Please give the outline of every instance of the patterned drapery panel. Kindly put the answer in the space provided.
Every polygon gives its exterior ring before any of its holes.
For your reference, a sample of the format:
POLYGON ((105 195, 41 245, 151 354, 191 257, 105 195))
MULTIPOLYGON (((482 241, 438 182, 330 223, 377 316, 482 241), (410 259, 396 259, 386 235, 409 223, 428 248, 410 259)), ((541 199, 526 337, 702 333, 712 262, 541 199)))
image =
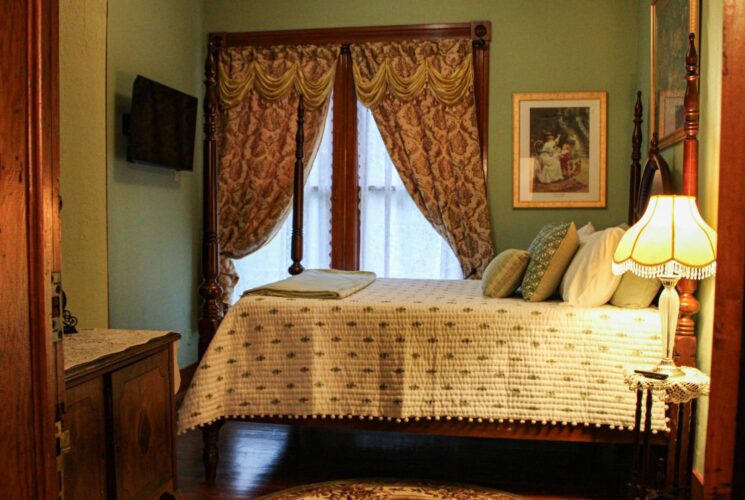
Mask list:
POLYGON ((361 101, 370 108, 392 159, 410 195, 425 217, 449 244, 458 258, 465 276, 479 276, 494 255, 486 195, 486 186, 481 161, 473 83, 470 39, 447 39, 439 41, 415 41, 355 44, 351 46, 356 92, 361 101))
POLYGON ((217 132, 219 171, 218 185, 219 233, 221 248, 220 284, 227 304, 238 278, 231 259, 241 258, 257 250, 270 241, 289 213, 293 194, 296 122, 299 93, 303 94, 305 107, 305 160, 306 178, 320 142, 326 117, 339 47, 306 45, 302 46, 230 47, 221 51, 219 71, 220 113, 217 132))

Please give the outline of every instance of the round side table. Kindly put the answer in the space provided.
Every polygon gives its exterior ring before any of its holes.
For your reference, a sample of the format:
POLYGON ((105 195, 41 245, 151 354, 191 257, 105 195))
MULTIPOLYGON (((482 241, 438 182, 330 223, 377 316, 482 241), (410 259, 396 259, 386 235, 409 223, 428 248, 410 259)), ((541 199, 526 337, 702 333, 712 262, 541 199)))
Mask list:
MULTIPOLYGON (((652 409, 655 398, 665 404, 685 404, 709 393, 710 380, 708 376, 696 368, 683 366, 683 376, 656 379, 634 371, 641 367, 625 367, 624 372, 624 379, 630 390, 636 391, 636 402, 634 432, 634 444, 631 476, 628 486, 628 499, 664 498, 686 498, 688 493, 688 484, 680 484, 680 477, 669 478, 666 488, 655 487, 656 480, 652 476, 650 458, 650 435, 652 431, 652 409), (644 426, 642 435, 642 415, 644 415, 644 426)), ((669 453, 667 457, 673 457, 677 460, 689 460, 688 457, 681 457, 681 439, 672 439, 670 445, 678 447, 674 453, 669 453)), ((667 470, 677 470, 677 463, 667 470)))

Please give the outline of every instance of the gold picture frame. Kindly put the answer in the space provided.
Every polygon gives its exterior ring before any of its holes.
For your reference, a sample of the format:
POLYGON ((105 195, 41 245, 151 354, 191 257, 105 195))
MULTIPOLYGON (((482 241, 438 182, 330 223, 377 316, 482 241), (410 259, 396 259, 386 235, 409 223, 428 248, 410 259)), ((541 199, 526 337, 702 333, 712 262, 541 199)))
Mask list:
POLYGON ((664 149, 682 140, 685 135, 683 128, 684 120, 682 102, 685 91, 685 59, 688 49, 688 34, 694 32, 697 51, 699 46, 700 0, 651 0, 651 79, 650 108, 655 115, 651 118, 651 133, 658 132, 659 148, 664 149))
POLYGON ((606 208, 607 92, 562 92, 558 93, 513 93, 513 208, 569 207, 574 208, 606 208))

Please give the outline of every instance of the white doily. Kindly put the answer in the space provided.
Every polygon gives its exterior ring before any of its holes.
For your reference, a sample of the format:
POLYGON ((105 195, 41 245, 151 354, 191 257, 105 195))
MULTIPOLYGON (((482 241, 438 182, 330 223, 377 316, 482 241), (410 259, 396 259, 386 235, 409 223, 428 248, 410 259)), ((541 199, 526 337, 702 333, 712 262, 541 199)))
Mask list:
POLYGON ((680 367, 685 375, 677 377, 670 377, 664 380, 653 379, 633 371, 641 368, 637 366, 624 367, 624 379, 630 390, 644 389, 650 390, 662 401, 669 403, 684 403, 709 393, 710 379, 706 374, 695 368, 684 366, 680 367))

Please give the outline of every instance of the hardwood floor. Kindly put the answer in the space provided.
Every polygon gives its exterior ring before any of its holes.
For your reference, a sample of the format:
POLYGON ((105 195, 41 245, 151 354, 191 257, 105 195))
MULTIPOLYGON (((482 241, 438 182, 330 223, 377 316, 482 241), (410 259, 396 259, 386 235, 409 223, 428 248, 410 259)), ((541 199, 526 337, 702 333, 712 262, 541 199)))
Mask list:
POLYGON ((386 478, 413 478, 467 483, 500 489, 533 498, 623 498, 630 465, 630 447, 626 445, 554 443, 423 436, 394 433, 334 431, 315 429, 294 429, 277 425, 229 422, 221 429, 221 458, 216 487, 205 485, 201 457, 201 432, 193 431, 177 438, 179 488, 186 499, 207 499, 252 498, 296 485, 340 479, 365 477, 386 478))

